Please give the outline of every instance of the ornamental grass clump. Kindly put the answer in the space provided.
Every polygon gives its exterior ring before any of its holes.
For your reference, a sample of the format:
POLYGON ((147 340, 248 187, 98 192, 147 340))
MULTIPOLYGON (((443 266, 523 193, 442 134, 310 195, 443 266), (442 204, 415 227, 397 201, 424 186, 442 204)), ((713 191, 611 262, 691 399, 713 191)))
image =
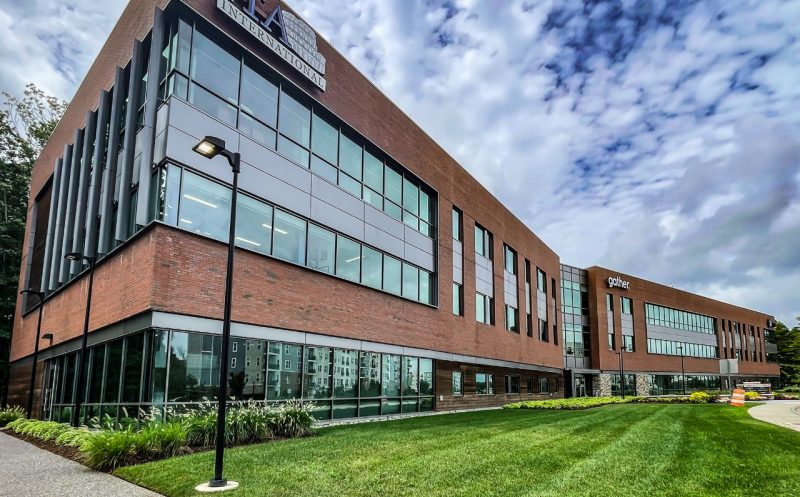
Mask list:
POLYGON ((314 404, 297 400, 291 400, 279 406, 273 428, 277 436, 287 437, 291 438, 298 437, 305 437, 314 434, 313 426, 315 419, 312 415, 314 404))
MULTIPOLYGON (((225 418, 225 446, 239 445, 267 440, 273 437, 273 425, 276 414, 268 406, 251 401, 245 403, 228 407, 225 418)), ((188 445, 192 447, 209 447, 214 445, 216 435, 217 413, 216 404, 203 404, 198 407, 190 410, 178 417, 186 431, 188 445)))
POLYGON ((25 417, 25 411, 22 407, 14 406, 3 409, 0 409, 0 427, 4 427, 9 423, 18 419, 21 419, 25 417))

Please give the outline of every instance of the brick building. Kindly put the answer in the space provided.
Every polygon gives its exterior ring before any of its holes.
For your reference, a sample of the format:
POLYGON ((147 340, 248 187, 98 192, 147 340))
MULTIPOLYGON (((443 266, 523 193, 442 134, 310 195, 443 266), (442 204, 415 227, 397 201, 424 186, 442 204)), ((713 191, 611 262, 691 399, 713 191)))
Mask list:
POLYGON ((571 269, 362 75, 285 5, 244 0, 145 0, 129 3, 34 167, 20 286, 46 291, 44 305, 34 297, 19 297, 13 337, 10 404, 26 401, 39 305, 43 305, 43 333, 52 333, 52 340, 42 342, 35 397, 41 417, 68 419, 77 395, 84 396, 84 416, 124 416, 151 406, 192 404, 217 394, 232 171, 223 157, 208 160, 191 150, 206 134, 219 137, 242 158, 236 236, 230 390, 231 396, 272 402, 296 398, 313 399, 320 419, 497 405, 513 400, 591 394, 613 389, 615 354, 625 342, 633 346, 625 356, 638 387, 667 390, 664 376, 679 374, 672 342, 686 345, 685 370, 708 384, 719 382, 720 358, 737 358, 738 378, 770 378, 779 375, 768 340, 772 317, 626 276, 627 289, 608 288, 607 269, 571 269), (74 251, 96 260, 84 385, 76 385, 89 265, 64 258, 74 251), (661 307, 692 314, 691 331, 681 320, 661 319, 661 307), (716 340, 717 350, 695 348, 716 340), (616 312, 606 310, 606 293, 610 298, 616 312), (614 342, 605 342, 612 322, 614 342))

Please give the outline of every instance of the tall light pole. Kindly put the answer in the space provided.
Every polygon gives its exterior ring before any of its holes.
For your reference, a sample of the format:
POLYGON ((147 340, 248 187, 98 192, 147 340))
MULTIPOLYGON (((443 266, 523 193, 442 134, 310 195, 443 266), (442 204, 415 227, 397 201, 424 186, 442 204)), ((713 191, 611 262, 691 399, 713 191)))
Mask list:
POLYGON ((80 411, 82 406, 82 394, 85 390, 83 387, 85 377, 87 344, 93 285, 96 257, 86 256, 77 252, 73 252, 66 255, 65 259, 72 261, 77 261, 88 262, 90 267, 83 333, 78 365, 77 387, 76 398, 71 418, 71 424, 74 428, 79 426, 80 411))
POLYGON ((20 292, 21 295, 30 296, 36 296, 39 301, 38 317, 35 342, 34 347, 33 362, 31 374, 27 407, 27 418, 31 419, 32 413, 33 399, 36 376, 42 320, 43 307, 44 307, 45 292, 33 290, 34 289, 27 289, 20 292))
POLYGON ((679 350, 681 358, 682 383, 682 387, 683 395, 686 395, 686 383, 685 376, 684 359, 683 348, 680 344, 678 347, 677 345, 677 350, 679 350))
POLYGON ((626 350, 625 345, 621 345, 620 352, 613 352, 619 356, 620 374, 620 382, 622 395, 622 399, 626 398, 625 397, 625 388, 624 365, 623 354, 626 350))
POLYGON ((240 154, 226 149, 224 140, 211 136, 207 136, 192 149, 197 153, 209 159, 221 155, 227 159, 233 173, 228 248, 226 279, 225 288, 222 345, 221 351, 218 402, 217 427, 215 446, 215 464, 214 477, 206 484, 199 485, 196 489, 201 490, 210 488, 218 490, 223 489, 232 489, 238 487, 238 483, 226 480, 223 476, 225 429, 228 365, 230 335, 235 244, 237 199, 238 189, 238 177, 240 170, 240 154))

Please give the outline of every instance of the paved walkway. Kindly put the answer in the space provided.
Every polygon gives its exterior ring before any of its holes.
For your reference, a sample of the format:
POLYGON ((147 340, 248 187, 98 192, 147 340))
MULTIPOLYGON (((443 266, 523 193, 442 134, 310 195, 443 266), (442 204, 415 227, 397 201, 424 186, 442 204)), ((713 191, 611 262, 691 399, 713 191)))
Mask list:
POLYGON ((750 415, 757 419, 777 425, 800 431, 800 401, 767 401, 766 403, 749 409, 750 415))
POLYGON ((95 472, 78 463, 54 454, 6 434, 0 431, 0 497, 65 497, 70 496, 93 497, 113 497, 117 496, 144 497, 159 497, 157 494, 105 473, 95 472))

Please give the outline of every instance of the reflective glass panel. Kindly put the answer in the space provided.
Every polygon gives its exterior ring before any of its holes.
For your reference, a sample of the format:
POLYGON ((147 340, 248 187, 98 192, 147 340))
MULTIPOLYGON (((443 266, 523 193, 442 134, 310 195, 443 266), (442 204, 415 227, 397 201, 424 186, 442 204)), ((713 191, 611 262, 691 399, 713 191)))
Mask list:
POLYGON ((345 398, 357 397, 357 392, 356 390, 358 378, 358 351, 354 350, 339 349, 335 349, 334 354, 334 397, 345 398))
POLYGON ((312 224, 309 226, 308 245, 308 254, 307 263, 308 267, 322 271, 331 274, 334 272, 334 256, 336 236, 334 233, 312 224))
POLYGON ((315 154, 332 164, 337 164, 338 130, 316 114, 313 115, 312 138, 312 149, 315 154))
POLYGON ((305 264, 306 228, 306 221, 297 217, 279 210, 275 210, 274 235, 274 245, 273 254, 277 257, 292 262, 303 265, 305 264))
POLYGON ((379 252, 367 246, 363 246, 362 251, 362 283, 373 288, 382 289, 383 255, 379 252))
POLYGON ((248 196, 240 194, 237 198, 236 245, 245 248, 270 255, 271 249, 273 207, 256 200, 248 196))
POLYGON ((285 92, 281 92, 280 101, 279 128, 281 133, 304 147, 308 148, 310 139, 310 129, 311 115, 310 110, 285 92))
POLYGON ((234 105, 238 102, 240 63, 239 59, 220 47, 200 32, 195 29, 193 39, 191 69, 191 77, 207 88, 219 95, 234 105))
POLYGON ((383 280, 384 284, 383 286, 384 290, 397 295, 401 295, 401 262, 387 255, 384 255, 383 262, 383 280))
POLYGON ((185 171, 184 175, 180 206, 178 225, 187 230, 222 240, 227 240, 229 227, 230 211, 230 190, 223 186, 205 179, 195 174, 185 171))
POLYGON ((339 235, 337 244, 336 273, 339 276, 354 282, 360 282, 361 253, 361 244, 339 235))
POLYGON ((241 99, 240 107, 244 110, 261 121, 274 128, 276 127, 277 115, 278 87, 270 81, 259 74, 246 65, 244 65, 242 78, 241 99))

